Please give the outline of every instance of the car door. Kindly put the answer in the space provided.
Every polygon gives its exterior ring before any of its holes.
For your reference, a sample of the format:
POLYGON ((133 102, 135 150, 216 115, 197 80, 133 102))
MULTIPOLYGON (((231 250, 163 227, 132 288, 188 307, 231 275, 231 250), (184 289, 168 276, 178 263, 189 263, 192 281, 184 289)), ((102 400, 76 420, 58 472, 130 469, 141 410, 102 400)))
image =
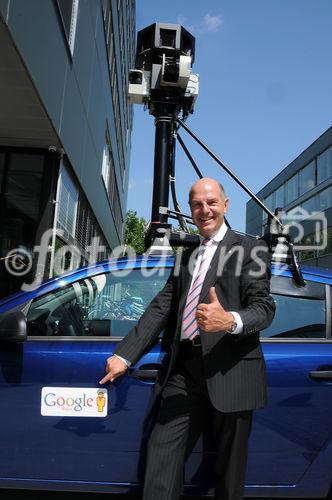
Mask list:
POLYGON ((271 289, 276 305, 276 314, 272 325, 261 333, 268 378, 268 404, 266 408, 256 411, 251 439, 247 477, 247 494, 260 496, 265 494, 273 496, 310 496, 314 497, 327 494, 332 476, 331 472, 332 458, 331 448, 332 372, 332 348, 330 326, 330 297, 323 282, 316 282, 308 275, 305 288, 298 288, 290 276, 274 276, 271 281, 271 289))
MULTIPOLYGON (((289 273, 284 276, 273 276, 271 282, 271 291, 276 304, 276 314, 271 326, 260 333, 267 368, 268 388, 268 403, 266 407, 255 411, 252 432, 249 445, 249 454, 246 481, 246 496, 261 497, 313 497, 326 496, 332 477, 332 430, 331 423, 332 401, 332 347, 330 314, 331 302, 324 283, 315 282, 311 276, 306 276, 306 287, 298 288, 289 273)), ((185 481, 187 494, 191 491, 193 486, 201 486, 202 494, 210 491, 214 481, 214 467, 215 445, 211 429, 208 427, 201 437, 187 463, 185 481)))
POLYGON ((89 270, 78 279, 67 277, 46 293, 38 293, 27 308, 28 340, 21 344, 1 344, 0 349, 0 386, 2 396, 0 406, 0 462, 1 486, 56 489, 99 490, 115 491, 119 488, 141 482, 140 453, 148 423, 149 406, 151 402, 152 387, 162 355, 158 344, 136 364, 123 379, 102 388, 98 383, 104 373, 106 359, 113 353, 118 343, 135 324, 151 299, 163 286, 171 270, 163 265, 155 269, 139 268, 89 270))

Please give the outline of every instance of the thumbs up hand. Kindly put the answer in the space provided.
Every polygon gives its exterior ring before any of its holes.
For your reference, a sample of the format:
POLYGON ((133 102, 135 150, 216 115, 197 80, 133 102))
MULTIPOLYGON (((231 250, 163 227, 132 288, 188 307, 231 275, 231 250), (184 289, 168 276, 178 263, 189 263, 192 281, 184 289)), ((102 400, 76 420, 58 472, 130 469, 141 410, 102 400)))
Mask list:
POLYGON ((209 290, 209 293, 210 303, 217 303, 221 305, 218 299, 215 289, 215 287, 211 287, 209 290))
POLYGON ((210 287, 209 293, 210 303, 208 304, 202 303, 198 304, 196 312, 196 317, 198 324, 199 328, 206 332, 226 331, 231 329, 232 325, 234 321, 234 316, 229 312, 224 309, 222 305, 219 301, 214 287, 210 287))

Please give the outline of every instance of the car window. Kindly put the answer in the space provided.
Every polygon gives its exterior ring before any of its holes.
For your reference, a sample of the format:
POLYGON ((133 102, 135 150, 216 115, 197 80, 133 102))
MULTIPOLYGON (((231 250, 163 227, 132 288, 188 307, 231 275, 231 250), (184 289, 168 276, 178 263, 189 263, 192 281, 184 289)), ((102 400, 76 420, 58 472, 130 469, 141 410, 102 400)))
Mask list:
POLYGON ((153 271, 142 270, 138 269, 128 272, 128 270, 105 273, 79 280, 35 299, 32 303, 27 315, 28 335, 33 336, 85 336, 124 337, 136 323, 152 299, 163 287, 170 273, 170 269, 160 268, 153 271))
POLYGON ((276 310, 274 320, 270 326, 261 332, 261 338, 325 338, 325 301, 322 299, 317 299, 311 298, 277 294, 272 294, 276 305, 276 310))

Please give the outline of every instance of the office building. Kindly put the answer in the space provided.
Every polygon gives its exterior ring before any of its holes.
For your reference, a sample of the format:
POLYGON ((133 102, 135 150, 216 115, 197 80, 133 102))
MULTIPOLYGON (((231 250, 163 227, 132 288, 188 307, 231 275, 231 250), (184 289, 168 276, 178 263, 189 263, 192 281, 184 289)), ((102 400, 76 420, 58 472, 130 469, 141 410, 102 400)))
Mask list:
MULTIPOLYGON (((299 251, 299 260, 309 265, 332 268, 332 127, 327 130, 260 191, 257 195, 273 213, 276 208, 282 208, 286 214, 284 222, 291 225, 293 237, 301 240, 301 244, 306 246, 304 250, 299 251)), ((262 235, 267 221, 266 213, 251 199, 247 204, 246 217, 246 233, 262 235)))
POLYGON ((0 0, 0 245, 0 297, 18 290, 25 283, 33 281, 37 271, 40 280, 55 275, 55 264, 66 269, 88 262, 93 253, 98 260, 106 257, 122 240, 129 172, 133 110, 127 100, 128 70, 134 63, 135 41, 135 0, 0 0), (43 263, 38 249, 44 234, 43 245, 47 244, 47 252, 43 263))

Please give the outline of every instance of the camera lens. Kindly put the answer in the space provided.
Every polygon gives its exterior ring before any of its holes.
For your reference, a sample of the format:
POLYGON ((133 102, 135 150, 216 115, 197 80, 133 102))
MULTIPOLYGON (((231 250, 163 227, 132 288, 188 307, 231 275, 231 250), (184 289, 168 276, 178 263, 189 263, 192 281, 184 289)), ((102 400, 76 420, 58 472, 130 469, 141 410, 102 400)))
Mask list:
POLYGON ((142 84, 142 80, 143 76, 141 72, 137 71, 131 71, 133 72, 129 73, 129 81, 131 84, 135 84, 138 85, 142 84))
POLYGON ((179 65, 178 61, 173 61, 165 64, 165 68, 163 76, 163 80, 171 83, 175 83, 178 81, 179 77, 179 65))
POLYGON ((176 34, 177 34, 176 30, 164 29, 160 29, 160 47, 166 47, 175 48, 176 42, 176 34))

